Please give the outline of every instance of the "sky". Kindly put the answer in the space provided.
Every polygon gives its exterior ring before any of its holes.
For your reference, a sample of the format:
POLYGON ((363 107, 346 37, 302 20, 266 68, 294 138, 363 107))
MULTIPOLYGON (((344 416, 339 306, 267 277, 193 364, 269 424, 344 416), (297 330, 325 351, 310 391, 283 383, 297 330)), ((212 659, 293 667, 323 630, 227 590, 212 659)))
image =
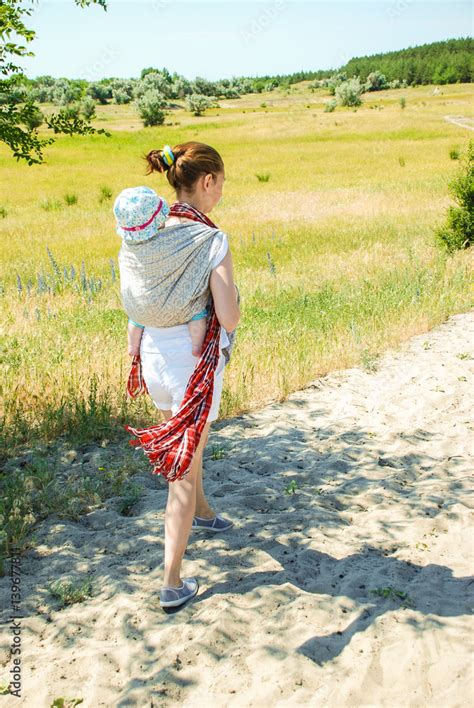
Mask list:
POLYGON ((46 74, 56 77, 83 78, 92 81, 107 77, 138 77, 142 69, 151 66, 175 71, 191 80, 199 76, 211 80, 236 76, 262 76, 268 74, 288 74, 296 71, 338 68, 353 57, 389 51, 451 38, 471 36, 473 32, 472 4, 468 2, 429 0, 326 1, 274 0, 208 0, 109 0, 107 12, 95 6, 80 10, 71 0, 40 0, 25 24, 36 31, 38 37, 28 46, 36 53, 34 58, 21 60, 29 78, 46 74))

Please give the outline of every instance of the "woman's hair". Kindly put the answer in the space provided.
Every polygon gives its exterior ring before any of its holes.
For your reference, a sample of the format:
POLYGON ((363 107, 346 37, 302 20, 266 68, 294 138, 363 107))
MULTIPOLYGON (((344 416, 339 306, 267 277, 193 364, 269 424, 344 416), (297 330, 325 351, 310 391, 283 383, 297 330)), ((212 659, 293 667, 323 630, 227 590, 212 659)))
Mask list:
POLYGON ((190 192, 194 191, 194 186, 200 175, 212 173, 215 178, 219 172, 224 172, 224 164, 222 158, 216 150, 207 144, 193 141, 175 145, 172 149, 174 161, 169 167, 163 158, 163 150, 152 150, 145 156, 148 166, 146 174, 150 174, 154 171, 165 173, 170 184, 177 192, 183 189, 190 192))

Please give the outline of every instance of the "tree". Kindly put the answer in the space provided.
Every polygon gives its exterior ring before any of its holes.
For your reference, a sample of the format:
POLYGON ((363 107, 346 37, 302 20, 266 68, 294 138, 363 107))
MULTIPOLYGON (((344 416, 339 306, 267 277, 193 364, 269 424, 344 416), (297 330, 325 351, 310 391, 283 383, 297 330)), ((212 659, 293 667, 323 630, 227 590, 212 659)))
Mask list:
POLYGON ((71 103, 76 102, 81 98, 82 89, 67 79, 58 79, 55 84, 51 94, 51 98, 54 103, 59 106, 66 106, 71 103))
POLYGON ((374 91, 383 90, 387 88, 388 86, 386 78, 384 74, 377 70, 368 74, 365 84, 365 91, 374 91))
POLYGON ((102 81, 90 83, 87 92, 92 98, 102 104, 107 104, 108 99, 112 99, 112 87, 108 82, 102 81))
POLYGON ((96 105, 94 99, 89 96, 85 96, 82 100, 80 104, 80 111, 87 120, 91 120, 95 116, 96 110, 96 105))
POLYGON ((199 94, 192 94, 186 97, 186 108, 196 116, 201 116, 207 108, 215 107, 216 102, 209 97, 205 95, 199 94))
POLYGON ((167 105, 165 97, 160 93, 154 89, 151 89, 142 96, 136 103, 139 114, 143 121, 145 127, 150 126, 162 125, 165 118, 165 113, 164 109, 167 105))
POLYGON ((196 77, 192 84, 193 93, 196 94, 208 96, 213 96, 216 92, 215 83, 208 80, 202 77, 196 77))
POLYGON ((116 104, 126 104, 130 103, 133 97, 134 83, 132 80, 122 79, 114 79, 111 83, 112 93, 112 97, 116 104))
POLYGON ((165 74, 164 76, 161 72, 154 71, 154 72, 147 71, 143 78, 136 82, 134 88, 134 94, 135 98, 140 98, 150 91, 155 91, 168 98, 171 97, 172 86, 168 81, 165 74))
POLYGON ((172 98, 176 98, 181 99, 187 95, 192 93, 191 82, 183 77, 175 77, 173 81, 172 88, 172 98))
POLYGON ((459 172, 449 185, 449 192, 456 202, 457 206, 448 206, 446 225, 437 230, 435 234, 436 240, 450 253, 460 249, 469 248, 474 242, 474 141, 470 140, 464 160, 459 172))
MULTIPOLYGON (((22 69, 17 63, 22 57, 33 56, 33 52, 29 51, 26 45, 34 39, 36 33, 25 25, 25 19, 32 14, 35 4, 34 0, 2 0, 0 10, 0 138, 12 151, 17 160, 24 159, 29 165, 43 162, 43 147, 54 142, 53 138, 40 138, 34 125, 38 120, 38 109, 33 91, 28 92, 21 103, 17 101, 19 87, 23 86, 27 80, 22 69)), ((85 121, 75 116, 69 116, 63 111, 45 118, 45 123, 55 134, 62 133, 69 135, 95 133, 107 134, 104 129, 96 130, 85 121)), ((81 8, 96 4, 106 9, 106 0, 73 0, 81 8)))
POLYGON ((344 106, 359 106, 362 102, 360 95, 364 89, 361 85, 358 77, 345 81, 338 86, 335 91, 335 94, 338 104, 344 106))
POLYGON ((35 111, 30 115, 29 120, 28 127, 32 130, 37 128, 42 125, 44 121, 44 117, 42 111, 38 108, 35 107, 35 111))

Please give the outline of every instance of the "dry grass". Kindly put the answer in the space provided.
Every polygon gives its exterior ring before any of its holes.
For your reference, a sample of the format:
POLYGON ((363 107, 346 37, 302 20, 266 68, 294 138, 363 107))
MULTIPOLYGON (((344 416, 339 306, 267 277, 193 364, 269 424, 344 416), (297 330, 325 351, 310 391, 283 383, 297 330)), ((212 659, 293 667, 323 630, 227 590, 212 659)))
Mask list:
POLYGON ((459 165, 448 157, 452 146, 465 147, 469 131, 444 122, 444 114, 469 115, 472 88, 464 85, 444 87, 441 95, 432 96, 432 87, 382 92, 365 97, 365 104, 356 111, 341 108, 330 114, 321 112, 328 94, 318 89, 313 93, 303 84, 286 95, 281 92, 248 96, 236 101, 226 101, 201 119, 177 109, 168 121, 174 125, 143 129, 132 106, 99 106, 97 125, 112 130, 112 137, 62 138, 47 152, 47 164, 30 168, 14 162, 3 148, 0 152, 1 171, 9 188, 1 197, 8 216, 0 220, 1 286, 3 369, 0 381, 3 399, 4 444, 10 444, 12 431, 23 441, 74 433, 83 438, 112 434, 124 421, 145 422, 157 413, 147 400, 129 407, 123 394, 128 361, 125 351, 125 317, 109 260, 115 261, 120 244, 115 232, 110 200, 101 200, 101 187, 109 187, 114 196, 127 185, 150 184, 171 201, 174 197, 165 179, 144 176, 143 153, 154 147, 195 138, 214 145, 224 157, 227 177, 224 199, 212 216, 230 236, 237 281, 243 297, 243 315, 233 360, 226 373, 221 416, 237 414, 283 396, 331 369, 354 365, 472 305, 470 278, 472 262, 467 252, 448 259, 438 253, 431 237, 450 202, 446 186, 459 165), (50 249, 61 273, 74 265, 77 280, 60 282, 45 248, 50 249), (54 290, 38 293, 38 275, 54 290), (77 196, 77 204, 66 205, 65 194, 77 196), (87 277, 82 286, 79 275, 83 260, 87 277), (255 174, 270 174, 269 182, 259 182, 255 174), (397 102, 402 94, 408 102, 403 111, 397 102))

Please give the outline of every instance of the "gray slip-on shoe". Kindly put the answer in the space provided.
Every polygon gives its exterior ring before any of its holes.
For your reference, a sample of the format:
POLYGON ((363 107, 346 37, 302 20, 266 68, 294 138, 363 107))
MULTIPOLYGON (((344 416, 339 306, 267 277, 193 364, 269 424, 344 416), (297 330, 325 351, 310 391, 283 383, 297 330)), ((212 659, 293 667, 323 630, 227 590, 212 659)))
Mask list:
POLYGON ((192 529, 204 529, 213 532, 224 531, 231 528, 234 524, 233 522, 227 519, 218 514, 212 519, 205 519, 195 516, 192 523, 192 529))
POLYGON ((198 580, 192 577, 190 578, 184 578, 180 587, 163 586, 160 591, 160 605, 163 607, 175 607, 185 603, 197 594, 199 587, 198 580))

